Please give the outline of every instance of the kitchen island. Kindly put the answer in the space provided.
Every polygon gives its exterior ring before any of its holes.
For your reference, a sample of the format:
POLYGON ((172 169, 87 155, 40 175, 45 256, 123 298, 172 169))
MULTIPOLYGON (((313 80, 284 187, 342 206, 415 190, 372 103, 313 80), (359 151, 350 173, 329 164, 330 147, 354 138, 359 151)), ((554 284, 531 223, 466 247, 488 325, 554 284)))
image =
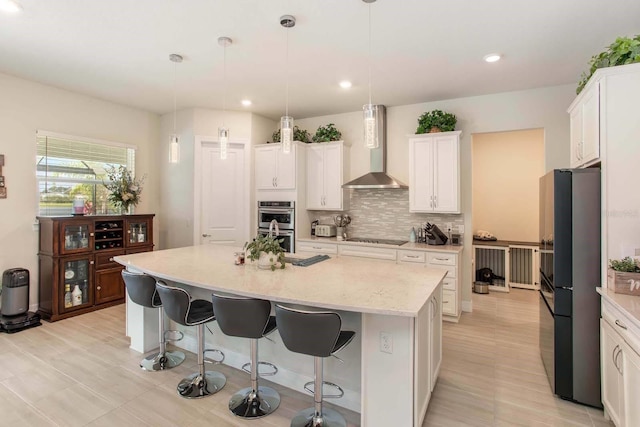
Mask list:
MULTIPOLYGON (((360 338, 339 354, 345 361, 344 366, 327 359, 325 374, 331 382, 331 371, 335 369, 336 382, 347 381, 352 377, 357 378, 359 387, 351 387, 346 398, 332 402, 361 412, 361 426, 421 426, 438 373, 441 357, 441 330, 442 282, 447 270, 413 265, 396 265, 367 260, 335 257, 308 267, 288 266, 283 270, 265 271, 250 263, 242 266, 234 266, 234 254, 239 248, 204 245, 116 257, 116 261, 133 271, 141 271, 160 279, 186 287, 195 297, 207 298, 213 291, 266 299, 275 303, 292 304, 338 311, 346 321, 343 327, 355 330, 360 338)), ((287 352, 278 337, 274 345, 265 344, 261 348, 262 359, 276 363, 283 373, 269 379, 300 390, 299 385, 308 380, 312 362, 287 352)), ((145 353, 157 345, 157 315, 152 311, 127 302, 127 335, 131 337, 131 348, 145 353)), ((237 347, 238 343, 220 333, 215 333, 211 344, 231 355, 225 362, 237 368, 248 359, 248 352, 237 347)), ((196 342, 187 338, 176 344, 194 352, 196 342)))

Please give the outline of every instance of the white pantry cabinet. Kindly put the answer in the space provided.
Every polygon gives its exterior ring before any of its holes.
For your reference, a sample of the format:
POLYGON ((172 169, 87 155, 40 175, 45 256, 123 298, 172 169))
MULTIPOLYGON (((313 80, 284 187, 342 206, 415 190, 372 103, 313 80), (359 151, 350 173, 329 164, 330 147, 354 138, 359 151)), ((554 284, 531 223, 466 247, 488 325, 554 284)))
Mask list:
POLYGON ((600 159, 600 86, 599 81, 595 81, 590 85, 588 85, 576 99, 568 111, 570 115, 570 143, 571 147, 570 160, 570 164, 572 168, 576 168, 589 165, 600 159))
POLYGON ((348 148, 343 141, 336 141, 334 142, 310 144, 307 148, 307 209, 312 210, 330 210, 339 211, 347 208, 346 203, 345 192, 342 187, 344 181, 345 171, 345 166, 348 165, 348 148))
POLYGON ((410 181, 409 185, 410 207, 410 212, 429 212, 460 213, 460 189, 459 150, 461 130, 452 132, 446 132, 415 135, 409 137, 409 155, 410 181))
POLYGON ((291 152, 287 154, 282 152, 282 144, 278 143, 259 145, 255 147, 255 181, 257 190, 294 190, 296 187, 296 158, 298 150, 295 143, 292 143, 291 152))

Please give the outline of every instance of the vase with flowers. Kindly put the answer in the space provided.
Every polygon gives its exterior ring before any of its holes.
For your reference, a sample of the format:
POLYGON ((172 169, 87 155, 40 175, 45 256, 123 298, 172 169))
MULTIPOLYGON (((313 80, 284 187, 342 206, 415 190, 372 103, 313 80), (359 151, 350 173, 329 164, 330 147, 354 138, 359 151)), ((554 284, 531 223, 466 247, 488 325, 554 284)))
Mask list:
POLYGON ((146 174, 141 178, 135 178, 130 171, 124 166, 120 165, 119 167, 109 166, 105 169, 108 181, 103 183, 109 192, 108 199, 113 206, 120 210, 122 214, 128 214, 131 207, 135 206, 139 203, 142 190, 142 185, 146 177, 146 174))

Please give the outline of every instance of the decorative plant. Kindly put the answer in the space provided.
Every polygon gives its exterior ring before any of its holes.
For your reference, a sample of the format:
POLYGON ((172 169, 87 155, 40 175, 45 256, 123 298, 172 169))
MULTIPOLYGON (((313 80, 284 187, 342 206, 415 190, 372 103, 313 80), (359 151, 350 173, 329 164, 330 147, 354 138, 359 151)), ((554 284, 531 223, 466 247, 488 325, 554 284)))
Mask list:
POLYGON ((582 74, 576 91, 578 95, 583 90, 589 79, 593 75, 597 69, 640 62, 640 35, 636 35, 634 38, 622 37, 617 38, 605 51, 593 56, 589 62, 589 71, 582 74))
POLYGON ((267 235, 258 235, 249 243, 245 243, 245 249, 250 260, 255 261, 259 259, 262 252, 267 254, 272 253, 273 257, 269 260, 271 264, 271 270, 275 271, 276 267, 275 263, 279 261, 281 270, 285 268, 284 255, 284 249, 279 245, 285 240, 267 235))
POLYGON ((127 211, 130 205, 136 206, 139 203, 142 190, 142 185, 146 177, 146 174, 140 179, 134 178, 129 170, 124 166, 120 165, 117 169, 114 166, 110 165, 105 169, 109 182, 102 182, 109 192, 108 199, 115 207, 127 211))
POLYGON ((444 131, 442 132, 453 131, 457 122, 456 116, 453 114, 444 112, 440 110, 435 110, 428 112, 426 112, 418 118, 418 125, 416 133, 419 134, 444 131))
POLYGON ((609 260, 610 266, 613 270, 623 272, 640 272, 640 269, 636 263, 631 257, 626 257, 621 260, 609 260))
MULTIPOLYGON (((311 140, 311 136, 308 131, 301 129, 300 130, 298 126, 294 126, 293 135, 293 140, 303 142, 308 144, 311 140)), ((279 129, 272 133, 273 142, 276 143, 281 141, 281 130, 279 129)))
POLYGON ((337 129, 333 123, 329 123, 328 125, 324 126, 320 126, 313 137, 313 142, 322 142, 339 141, 342 136, 341 132, 337 129))

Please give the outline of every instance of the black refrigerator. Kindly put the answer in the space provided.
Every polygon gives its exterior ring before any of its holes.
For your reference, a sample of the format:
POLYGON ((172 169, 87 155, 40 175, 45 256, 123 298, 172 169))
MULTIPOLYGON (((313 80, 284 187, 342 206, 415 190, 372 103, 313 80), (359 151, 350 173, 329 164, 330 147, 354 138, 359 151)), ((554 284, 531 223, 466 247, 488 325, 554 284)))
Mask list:
POLYGON ((551 171, 540 179, 540 331, 540 348, 542 360, 553 392, 561 398, 601 408, 600 351, 599 321, 600 315, 600 299, 595 288, 601 285, 601 198, 600 169, 564 169, 551 171))

